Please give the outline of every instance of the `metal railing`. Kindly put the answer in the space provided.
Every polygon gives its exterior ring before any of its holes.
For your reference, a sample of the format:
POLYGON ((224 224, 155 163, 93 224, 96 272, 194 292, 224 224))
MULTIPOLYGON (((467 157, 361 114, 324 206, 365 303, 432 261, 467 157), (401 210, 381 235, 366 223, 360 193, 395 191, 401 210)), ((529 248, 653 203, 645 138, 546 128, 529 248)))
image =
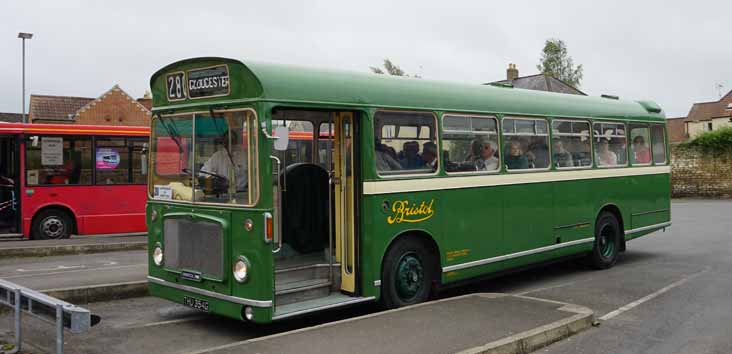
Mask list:
POLYGON ((23 312, 48 323, 55 324, 56 338, 56 354, 62 354, 64 345, 64 329, 68 329, 72 333, 76 334, 86 332, 100 321, 99 316, 93 315, 86 309, 49 296, 34 290, 0 279, 0 305, 5 305, 14 308, 14 318, 15 346, 8 354, 18 353, 22 347, 22 338, 21 321, 23 312))

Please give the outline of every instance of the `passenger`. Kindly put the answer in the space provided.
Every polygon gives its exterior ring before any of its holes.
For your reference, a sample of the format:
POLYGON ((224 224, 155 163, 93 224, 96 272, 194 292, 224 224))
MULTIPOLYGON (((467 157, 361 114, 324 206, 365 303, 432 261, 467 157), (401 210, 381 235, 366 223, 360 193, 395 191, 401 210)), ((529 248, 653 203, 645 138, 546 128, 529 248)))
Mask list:
POLYGON ((547 168, 549 165, 549 161, 548 148, 542 138, 542 140, 533 142, 529 147, 529 150, 526 154, 529 164, 531 168, 547 168))
POLYGON ((521 148, 521 144, 517 141, 513 141, 509 143, 509 148, 505 158, 505 164, 509 170, 528 169, 529 165, 528 159, 521 148))
POLYGON ((597 150, 597 154, 596 159, 599 166, 613 166, 618 165, 617 156, 614 152, 609 149, 609 143, 607 139, 601 139, 598 143, 597 150))
POLYGON ((424 162, 426 168, 433 170, 433 171, 437 169, 438 162, 437 153, 437 147, 435 143, 431 142, 425 142, 423 145, 422 157, 421 157, 424 162))
POLYGON ((482 142, 477 146, 479 151, 474 151, 474 153, 477 157, 474 159, 475 167, 477 171, 495 171, 498 167, 498 160, 495 155, 496 147, 497 149, 496 143, 492 141, 482 142))
POLYGON ((389 151, 389 147, 377 141, 375 147, 376 145, 376 152, 375 157, 378 171, 386 171, 401 170, 402 168, 398 161, 392 157, 389 151))
POLYGON ((651 155, 650 150, 645 143, 643 136, 636 136, 633 140, 633 144, 632 148, 633 152, 634 160, 637 163, 651 163, 651 155))
POLYGON ((401 166, 405 169, 418 169, 423 168, 424 162, 419 155, 419 144, 415 141, 410 141, 403 144, 403 150, 404 156, 399 162, 401 166))
POLYGON ((573 161, 572 154, 564 148, 562 140, 558 139, 554 139, 553 144, 553 152, 552 150, 554 162, 556 167, 574 167, 574 163, 573 161))

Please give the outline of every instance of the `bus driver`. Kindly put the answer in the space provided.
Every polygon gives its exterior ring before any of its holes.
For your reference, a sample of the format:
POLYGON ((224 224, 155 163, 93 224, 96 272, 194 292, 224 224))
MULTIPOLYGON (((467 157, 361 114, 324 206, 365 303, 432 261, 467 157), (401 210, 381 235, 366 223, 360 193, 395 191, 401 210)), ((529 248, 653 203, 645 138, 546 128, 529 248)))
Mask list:
POLYGON ((247 174, 247 154, 244 150, 244 146, 238 143, 237 134, 231 134, 231 149, 228 149, 227 144, 217 144, 218 149, 204 164, 201 168, 199 174, 204 177, 212 177, 211 174, 226 178, 227 181, 233 177, 236 182, 236 191, 238 192, 247 190, 248 175, 247 174), (237 166, 232 172, 232 161, 237 166))

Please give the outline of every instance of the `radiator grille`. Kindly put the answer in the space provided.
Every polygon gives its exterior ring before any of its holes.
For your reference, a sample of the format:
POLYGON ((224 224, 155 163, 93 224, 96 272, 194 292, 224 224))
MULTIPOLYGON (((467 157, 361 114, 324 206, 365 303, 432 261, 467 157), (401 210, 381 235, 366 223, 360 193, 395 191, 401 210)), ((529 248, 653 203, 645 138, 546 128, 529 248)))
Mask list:
POLYGON ((204 221, 196 221, 179 218, 171 218, 164 221, 164 241, 165 263, 166 268, 176 270, 186 270, 199 272, 203 275, 219 279, 223 279, 223 237, 221 224, 204 221))

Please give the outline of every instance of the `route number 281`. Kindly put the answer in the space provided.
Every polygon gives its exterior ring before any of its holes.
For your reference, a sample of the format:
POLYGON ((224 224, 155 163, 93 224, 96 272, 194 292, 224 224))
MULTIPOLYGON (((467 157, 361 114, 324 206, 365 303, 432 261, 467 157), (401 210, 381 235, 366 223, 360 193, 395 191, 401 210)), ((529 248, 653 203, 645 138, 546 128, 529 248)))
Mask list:
POLYGON ((167 92, 168 100, 179 100, 185 98, 184 79, 184 73, 174 73, 167 76, 167 92))

